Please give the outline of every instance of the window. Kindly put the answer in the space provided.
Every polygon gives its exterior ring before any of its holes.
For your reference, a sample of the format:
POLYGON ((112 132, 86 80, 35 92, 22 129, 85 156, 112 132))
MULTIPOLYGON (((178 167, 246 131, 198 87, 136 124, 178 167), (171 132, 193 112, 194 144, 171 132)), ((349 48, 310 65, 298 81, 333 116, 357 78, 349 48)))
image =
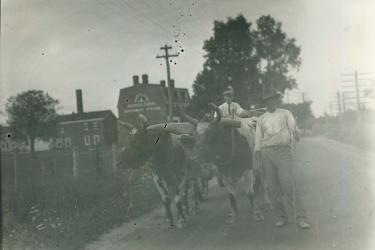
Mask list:
MULTIPOLYGON (((49 148, 54 148, 54 141, 51 137, 49 140, 49 148)), ((27 145, 27 140, 26 142, 26 147, 27 145)))
POLYGON ((65 147, 70 147, 71 145, 71 138, 70 137, 66 137, 65 140, 65 147))
POLYGON ((96 145, 100 143, 100 136, 98 135, 94 135, 93 137, 93 141, 94 145, 96 145))
POLYGON ((93 122, 92 126, 93 124, 93 129, 96 130, 98 129, 98 122, 97 121, 93 122))
POLYGON ((62 148, 63 146, 63 142, 62 138, 57 138, 56 141, 56 147, 58 148, 62 148))
POLYGON ((3 142, 1 142, 1 149, 4 150, 6 149, 6 144, 3 142))
POLYGON ((84 131, 88 131, 88 123, 86 121, 83 125, 84 127, 84 131))
POLYGON ((59 130, 60 134, 63 134, 64 132, 64 127, 62 126, 58 128, 60 129, 59 130))
POLYGON ((89 135, 85 135, 84 138, 84 143, 86 146, 90 145, 90 136, 89 135))

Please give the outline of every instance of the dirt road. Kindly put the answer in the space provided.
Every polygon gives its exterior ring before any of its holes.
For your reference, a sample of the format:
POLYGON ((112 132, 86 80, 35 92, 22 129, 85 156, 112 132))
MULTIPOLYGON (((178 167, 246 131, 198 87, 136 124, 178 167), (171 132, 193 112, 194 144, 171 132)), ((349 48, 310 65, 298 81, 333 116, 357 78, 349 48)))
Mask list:
POLYGON ((223 222, 229 210, 229 205, 225 191, 217 186, 211 189, 209 200, 201 204, 201 211, 195 215, 189 215, 188 219, 189 227, 183 230, 160 231, 160 225, 163 214, 161 207, 112 231, 102 236, 98 240, 87 245, 85 250, 154 249, 252 249, 260 250, 329 249, 375 249, 375 155, 350 146, 322 138, 305 138, 298 144, 297 155, 297 182, 312 228, 307 231, 295 231, 292 221, 287 227, 280 229, 274 227, 274 216, 270 213, 266 213, 266 219, 262 222, 255 222, 251 221, 246 199, 243 192, 239 192, 239 202, 240 218, 237 223, 228 225, 223 222))

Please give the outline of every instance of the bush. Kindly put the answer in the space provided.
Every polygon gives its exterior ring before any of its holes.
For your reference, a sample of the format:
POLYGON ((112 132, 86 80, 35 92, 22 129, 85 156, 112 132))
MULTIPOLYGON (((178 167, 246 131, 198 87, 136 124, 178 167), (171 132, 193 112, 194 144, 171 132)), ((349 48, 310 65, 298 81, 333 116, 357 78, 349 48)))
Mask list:
POLYGON ((89 174, 74 178, 70 171, 70 175, 47 173, 43 176, 40 166, 40 157, 33 162, 32 160, 22 161, 20 156, 18 167, 18 184, 16 189, 10 178, 15 177, 10 173, 12 169, 6 161, 6 157, 2 157, 2 164, 7 163, 2 181, 3 189, 3 242, 6 249, 22 248, 26 246, 32 249, 46 248, 51 249, 74 249, 128 219, 128 208, 131 201, 135 204, 136 212, 140 213, 148 210, 154 206, 160 199, 156 192, 151 179, 140 177, 147 176, 147 170, 141 169, 136 171, 134 183, 129 180, 126 172, 120 171, 114 174, 104 166, 102 174, 96 173, 95 168, 88 166, 81 166, 92 170, 95 174, 89 174))

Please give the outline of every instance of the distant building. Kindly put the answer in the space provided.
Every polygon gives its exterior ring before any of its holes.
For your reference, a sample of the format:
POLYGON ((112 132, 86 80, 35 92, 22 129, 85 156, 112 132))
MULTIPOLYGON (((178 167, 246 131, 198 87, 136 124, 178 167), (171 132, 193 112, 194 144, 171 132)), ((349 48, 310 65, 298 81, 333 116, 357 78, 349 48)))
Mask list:
POLYGON ((53 149, 59 149, 75 147, 83 149, 95 148, 97 146, 105 145, 109 146, 117 142, 117 117, 109 110, 86 112, 83 111, 82 95, 81 90, 76 90, 77 106, 77 113, 58 116, 57 134, 55 137, 50 139, 50 147, 53 149))
POLYGON ((0 131, 1 139, 0 137, 1 151, 2 153, 7 152, 11 152, 17 149, 20 151, 28 151, 29 149, 29 144, 27 140, 25 139, 15 138, 15 136, 10 126, 1 126, 0 131))
MULTIPOLYGON (((19 152, 26 152, 30 151, 30 143, 28 139, 24 137, 20 137, 19 135, 15 135, 11 127, 7 126, 1 126, 0 130, 1 138, 0 137, 1 152, 4 153, 12 152, 16 150, 19 152)), ((35 151, 42 151, 47 150, 49 149, 49 145, 48 141, 43 140, 36 138, 34 142, 34 147, 35 151)))
MULTIPOLYGON (((168 120, 168 89, 164 80, 159 82, 161 83, 155 84, 149 83, 148 75, 144 74, 142 77, 142 83, 139 82, 139 76, 133 76, 133 86, 127 87, 120 90, 118 102, 118 116, 120 120, 132 123, 134 121, 134 117, 139 113, 144 114, 148 119, 150 124, 160 123, 168 120)), ((174 99, 174 120, 179 120, 179 106, 184 107, 188 106, 190 102, 190 97, 187 88, 178 88, 174 87, 174 81, 172 80, 174 99)))
MULTIPOLYGON (((37 139, 35 141, 35 151, 43 151, 52 149, 56 150, 61 149, 68 149, 73 147, 77 147, 81 149, 92 149, 98 146, 108 146, 117 143, 117 117, 109 110, 84 112, 83 107, 82 94, 81 90, 76 90, 77 109, 77 113, 62 115, 57 116, 56 134, 46 141, 37 139)), ((11 152, 17 149, 20 151, 30 151, 30 144, 27 139, 18 137, 14 135, 10 127, 1 127, 1 152, 11 152)))

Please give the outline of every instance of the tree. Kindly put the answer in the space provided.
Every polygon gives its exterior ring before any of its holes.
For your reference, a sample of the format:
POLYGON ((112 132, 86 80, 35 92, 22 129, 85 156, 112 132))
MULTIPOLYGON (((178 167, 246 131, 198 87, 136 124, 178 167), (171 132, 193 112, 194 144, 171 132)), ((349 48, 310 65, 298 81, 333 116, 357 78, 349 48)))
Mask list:
POLYGON ((23 137, 28 139, 30 143, 31 153, 35 155, 35 148, 34 146, 36 138, 47 139, 54 131, 55 126, 54 119, 56 115, 56 110, 55 108, 59 101, 51 97, 48 93, 45 93, 41 90, 29 90, 8 98, 6 105, 6 110, 8 117, 7 123, 13 130, 17 138, 18 137, 23 137))
POLYGON ((311 128, 314 117, 313 112, 312 114, 311 106, 312 102, 304 102, 300 103, 295 103, 283 104, 282 107, 292 112, 292 113, 295 117, 297 122, 297 125, 301 128, 311 128))
POLYGON ((220 103, 222 100, 222 92, 226 86, 231 85, 235 89, 236 101, 240 103, 243 107, 248 108, 252 105, 258 103, 265 91, 271 90, 278 90, 283 92, 286 89, 291 89, 297 86, 296 81, 289 73, 294 69, 298 70, 301 63, 300 55, 300 48, 295 45, 295 40, 288 37, 281 29, 281 23, 275 21, 271 16, 262 16, 256 22, 256 28, 252 29, 252 23, 248 22, 242 14, 234 18, 228 18, 227 22, 214 21, 213 37, 205 41, 203 48, 206 52, 203 69, 197 76, 193 86, 192 108, 195 112, 206 109, 208 102, 220 103))

